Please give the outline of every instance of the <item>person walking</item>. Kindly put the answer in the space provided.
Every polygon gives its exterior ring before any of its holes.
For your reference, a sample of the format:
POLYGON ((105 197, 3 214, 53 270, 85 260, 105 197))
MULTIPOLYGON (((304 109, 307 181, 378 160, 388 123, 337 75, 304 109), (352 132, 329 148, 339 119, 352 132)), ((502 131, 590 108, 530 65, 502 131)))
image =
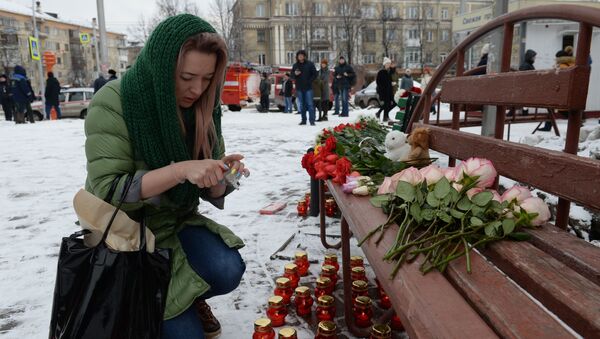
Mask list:
POLYGON ((322 115, 321 108, 321 98, 322 86, 322 82, 319 76, 320 71, 318 71, 317 76, 312 82, 313 102, 318 119, 315 120, 319 122, 322 115))
POLYGON ((86 190, 101 199, 105 199, 114 181, 116 185, 115 197, 110 203, 116 206, 129 178, 134 177, 121 209, 137 221, 146 216, 145 224, 156 236, 156 247, 171 249, 171 275, 161 332, 162 339, 204 338, 213 337, 221 332, 221 325, 206 302, 209 298, 230 293, 238 287, 245 269, 245 264, 238 250, 245 245, 231 230, 201 214, 199 208, 200 198, 223 210, 225 196, 235 189, 224 183, 224 175, 229 168, 241 173, 249 173, 242 162, 243 156, 238 154, 226 155, 222 132, 220 99, 227 65, 227 44, 209 23, 191 14, 181 14, 166 19, 154 29, 132 68, 120 79, 106 83, 105 89, 93 96, 85 123, 87 169, 86 190))
MULTIPOLYGON (((489 53, 490 45, 491 44, 487 43, 483 45, 481 52, 481 56, 477 66, 487 66, 489 53)), ((483 67, 475 72, 471 75, 485 75, 487 71, 487 67, 483 67)))
POLYGON ((48 72, 45 90, 45 97, 46 101, 45 105, 46 119, 50 121, 51 115, 51 111, 53 107, 56 111, 57 119, 61 119, 61 114, 59 98, 61 87, 59 82, 54 76, 53 72, 48 72))
POLYGON ((528 49, 525 54, 523 62, 521 63, 519 67, 519 71, 524 71, 535 70, 534 64, 537 53, 534 50, 528 49))
POLYGON ((118 79, 116 75, 117 74, 115 70, 111 69, 108 70, 109 77, 108 81, 118 80, 116 79, 118 79))
POLYGON ((336 83, 338 94, 335 100, 335 110, 334 115, 338 114, 342 117, 349 117, 349 92, 353 82, 355 78, 355 73, 352 67, 346 63, 345 57, 340 56, 338 60, 338 65, 334 69, 334 78, 336 79, 336 83), (340 115, 339 106, 339 102, 340 98, 342 103, 342 110, 340 115))
POLYGON ((260 108, 259 112, 267 112, 268 114, 270 104, 269 103, 269 97, 271 89, 271 84, 268 78, 268 74, 263 72, 261 81, 259 86, 260 96, 260 104, 261 108, 260 108))
POLYGON ((98 78, 94 81, 94 86, 93 84, 94 90, 94 94, 96 94, 107 82, 107 81, 102 74, 99 74, 98 78))
POLYGON ((35 98, 33 89, 29 80, 27 77, 26 71, 22 66, 18 65, 14 69, 14 73, 11 79, 11 92, 13 96, 13 100, 15 105, 15 120, 16 124, 21 124, 25 123, 25 117, 26 115, 28 120, 31 124, 35 122, 31 105, 35 98))
POLYGON ((320 108, 319 117, 316 121, 328 121, 328 113, 330 102, 330 90, 329 86, 330 72, 328 66, 328 59, 323 59, 320 65, 320 69, 318 75, 320 90, 320 108))
POLYGON ((404 75, 401 80, 400 89, 405 89, 403 90, 410 91, 414 86, 414 82, 411 73, 411 69, 406 67, 404 75))
MULTIPOLYGON (((377 74, 376 81, 377 87, 377 91, 380 101, 383 106, 384 116, 382 121, 389 121, 389 113, 392 108, 393 95, 392 88, 392 81, 390 73, 391 60, 387 57, 384 57, 383 63, 383 67, 377 74)), ((380 114, 378 111, 377 116, 379 120, 380 114)))
POLYGON ((284 77, 284 81, 282 85, 282 94, 284 98, 284 102, 285 104, 284 109, 284 113, 293 113, 292 93, 293 89, 293 83, 291 79, 290 78, 290 73, 285 72, 284 77))
POLYGON ((13 119, 14 104, 10 88, 10 84, 6 75, 1 73, 0 78, 0 104, 2 107, 6 121, 12 121, 13 119))
POLYGON ((307 60, 307 54, 305 50, 299 50, 296 54, 296 63, 292 66, 291 77, 295 80, 296 88, 296 95, 301 117, 301 121, 299 125, 307 125, 307 118, 306 114, 308 110, 308 118, 310 125, 315 126, 315 110, 313 100, 313 95, 312 84, 317 75, 317 71, 314 64, 311 61, 307 60))

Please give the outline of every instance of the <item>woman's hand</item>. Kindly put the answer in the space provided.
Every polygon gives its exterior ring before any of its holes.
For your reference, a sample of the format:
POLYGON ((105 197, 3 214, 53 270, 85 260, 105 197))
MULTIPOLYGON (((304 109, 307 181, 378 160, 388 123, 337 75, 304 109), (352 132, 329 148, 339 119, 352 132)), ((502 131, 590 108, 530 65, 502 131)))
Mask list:
POLYGON ((231 169, 235 169, 237 173, 239 173, 245 176, 249 176, 250 172, 241 161, 244 157, 243 155, 239 154, 233 154, 224 157, 220 160, 231 169))
POLYGON ((177 181, 182 182, 186 180, 196 185, 201 188, 209 188, 218 185, 224 178, 224 172, 228 169, 223 160, 216 160, 208 159, 206 160, 193 160, 180 162, 172 164, 175 177, 177 181))

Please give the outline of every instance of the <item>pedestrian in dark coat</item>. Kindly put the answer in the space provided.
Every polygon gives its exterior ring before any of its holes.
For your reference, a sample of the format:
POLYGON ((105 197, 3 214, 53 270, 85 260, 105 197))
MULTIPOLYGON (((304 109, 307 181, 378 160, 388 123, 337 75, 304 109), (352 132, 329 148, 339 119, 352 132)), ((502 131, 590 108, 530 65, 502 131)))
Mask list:
POLYGON ((50 114, 53 107, 56 111, 58 120, 61 118, 61 114, 59 98, 60 93, 61 89, 59 81, 55 78, 53 72, 48 72, 47 76, 48 76, 46 84, 45 93, 45 97, 46 101, 45 105, 46 119, 50 120, 50 114))
POLYGON ((328 60, 322 59, 320 66, 321 66, 317 76, 319 86, 320 98, 320 104, 319 117, 316 121, 329 121, 327 116, 329 108, 330 102, 330 90, 329 86, 330 72, 328 66, 328 60))
POLYGON ((5 117, 5 121, 12 121, 13 117, 14 105, 9 82, 7 76, 4 74, 0 74, 0 104, 2 107, 5 117))
POLYGON ((349 92, 356 78, 355 72, 351 66, 347 64, 345 59, 343 56, 339 56, 338 65, 334 69, 334 78, 336 83, 336 87, 337 93, 334 99, 335 101, 335 109, 334 116, 339 114, 339 104, 340 98, 342 103, 342 111, 340 116, 345 117, 349 116, 349 92))
MULTIPOLYGON (((480 60, 477 65, 478 67, 481 66, 487 66, 489 51, 490 46, 487 42, 482 48, 481 52, 481 56, 480 60)), ((486 74, 487 70, 487 67, 486 67, 473 73, 473 75, 482 75, 486 74)))
POLYGON ((109 76, 108 82, 109 81, 110 81, 118 79, 116 75, 117 74, 115 70, 111 69, 108 70, 109 76))
POLYGON ((535 58, 537 54, 534 50, 528 49, 525 54, 524 59, 524 60, 519 67, 519 71, 524 71, 535 70, 535 68, 533 65, 535 61, 535 58))
POLYGON ((269 108, 269 97, 271 88, 271 84, 268 78, 268 74, 263 72, 261 81, 259 86, 260 96, 260 105, 261 107, 260 112, 268 112, 269 108))
POLYGON ((290 80, 290 75, 289 73, 285 73, 284 77, 284 81, 282 85, 282 92, 281 94, 283 95, 285 104, 284 113, 292 113, 293 111, 292 98, 293 87, 293 83, 291 79, 290 80))
POLYGON ((14 73, 11 79, 11 91, 15 105, 15 122, 18 124, 25 123, 25 116, 26 114, 30 123, 35 123, 32 110, 31 105, 35 98, 34 93, 29 80, 27 77, 26 71, 22 66, 18 65, 14 69, 14 73))
POLYGON ((96 94, 107 82, 107 81, 103 76, 102 74, 99 74, 99 76, 94 82, 94 94, 96 94))
MULTIPOLYGON (((389 113, 392 109, 393 97, 393 89, 391 76, 389 71, 391 64, 391 60, 385 56, 383 63, 383 67, 377 74, 376 82, 377 86, 377 91, 380 101, 383 106, 384 110, 384 116, 383 120, 388 122, 389 118, 389 113)), ((378 118, 380 117, 379 112, 376 117, 378 118)))
POLYGON ((412 77, 410 68, 406 68, 405 73, 401 80, 400 89, 405 89, 403 90, 410 91, 414 86, 414 82, 412 77))
POLYGON ((291 73, 291 78, 295 80, 297 101, 300 106, 301 121, 299 125, 306 125, 307 121, 306 111, 309 113, 308 119, 311 125, 315 125, 315 110, 313 100, 313 93, 312 84, 317 76, 317 71, 314 64, 311 61, 307 60, 307 54, 305 50, 301 50, 296 53, 296 58, 297 62, 293 65, 291 73))

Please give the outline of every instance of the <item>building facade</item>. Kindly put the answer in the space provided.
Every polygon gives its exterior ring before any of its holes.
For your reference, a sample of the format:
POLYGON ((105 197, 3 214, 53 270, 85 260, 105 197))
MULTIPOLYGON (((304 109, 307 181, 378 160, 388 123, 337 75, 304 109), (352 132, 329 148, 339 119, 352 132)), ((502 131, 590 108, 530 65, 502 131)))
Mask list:
MULTIPOLYGON (((39 6, 36 10, 36 21, 40 43, 40 53, 42 54, 47 51, 52 52, 56 58, 56 63, 53 68, 53 72, 62 85, 83 86, 90 86, 96 77, 97 65, 95 55, 95 44, 92 42, 85 44, 80 41, 80 33, 88 33, 94 42, 92 24, 87 26, 60 19, 56 14, 43 12, 39 6)), ((0 6, 0 61, 1 73, 11 73, 15 65, 22 65, 26 69, 34 90, 39 94, 39 75, 37 61, 31 60, 28 37, 33 35, 33 25, 31 8, 10 2, 3 2, 0 6)), ((107 31, 108 64, 106 68, 111 68, 120 73, 125 71, 128 64, 128 53, 126 46, 125 35, 107 31)), ((44 65, 44 77, 47 70, 44 65)))
MULTIPOLYGON (((459 13, 460 1, 424 0, 274 0, 238 0, 233 7, 234 21, 237 25, 233 33, 235 46, 232 58, 237 61, 250 62, 266 65, 289 65, 295 62, 295 52, 300 49, 306 49, 312 61, 327 59, 331 62, 336 60, 338 55, 344 55, 354 64, 380 66, 384 56, 391 58, 401 67, 420 68, 426 66, 436 66, 448 55, 452 47, 452 18, 459 13)), ((492 1, 483 0, 465 1, 465 12, 491 5, 492 1)))

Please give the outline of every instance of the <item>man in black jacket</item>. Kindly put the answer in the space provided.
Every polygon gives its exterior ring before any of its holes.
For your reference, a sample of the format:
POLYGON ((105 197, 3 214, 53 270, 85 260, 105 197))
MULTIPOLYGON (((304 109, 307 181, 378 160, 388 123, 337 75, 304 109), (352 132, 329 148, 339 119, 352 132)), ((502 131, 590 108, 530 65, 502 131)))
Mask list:
POLYGON ((341 98, 342 104, 342 111, 340 116, 345 117, 349 116, 349 107, 348 109, 349 101, 349 92, 353 82, 355 78, 355 74, 353 68, 347 64, 345 58, 340 55, 338 63, 334 70, 334 77, 337 93, 334 98, 335 102, 335 111, 333 115, 339 115, 339 101, 341 98))
POLYGON ((33 88, 32 90, 31 84, 27 76, 25 68, 19 65, 14 67, 14 72, 11 78, 11 92, 15 106, 15 121, 17 124, 21 124, 25 123, 25 113, 30 123, 35 122, 31 105, 35 98, 33 88))
POLYGON ((110 81, 118 79, 119 78, 115 75, 117 74, 115 70, 111 69, 108 70, 109 76, 108 82, 109 81, 110 81))
POLYGON ((94 82, 94 94, 95 94, 108 82, 100 72, 98 77, 94 82))
POLYGON ((296 58, 297 62, 293 65, 291 73, 291 78, 295 80, 296 86, 296 96, 300 106, 301 121, 299 125, 306 125, 307 120, 306 111, 308 111, 310 125, 315 125, 315 110, 313 100, 313 95, 312 84, 317 76, 317 71, 314 64, 310 61, 306 59, 307 57, 306 51, 301 50, 296 53, 296 58))
MULTIPOLYGON (((389 118, 389 114, 392 108, 393 98, 392 85, 392 81, 389 70, 391 65, 391 60, 385 56, 383 63, 383 68, 378 72, 376 80, 377 88, 377 92, 384 110, 384 116, 383 120, 388 122, 389 118)), ((377 118, 379 118, 379 113, 377 113, 377 118)))
POLYGON ((268 112, 269 110, 269 97, 271 88, 271 84, 269 80, 268 81, 268 77, 267 73, 263 73, 261 81, 259 86, 260 96, 260 105, 261 107, 260 112, 268 112))
POLYGON ((535 68, 533 65, 535 61, 535 58, 537 54, 534 50, 528 49, 525 54, 523 63, 519 66, 519 71, 524 71, 535 70, 535 68))
POLYGON ((293 111, 292 98, 293 84, 289 73, 285 73, 284 77, 284 81, 282 86, 282 90, 285 104, 284 113, 292 113, 293 111))
POLYGON ((61 88, 58 80, 54 76, 53 72, 48 72, 47 76, 48 76, 46 84, 45 93, 46 104, 45 105, 46 119, 49 120, 51 115, 51 110, 53 106, 56 111, 57 115, 57 119, 61 119, 61 112, 60 107, 59 96, 61 88))
POLYGON ((14 104, 12 98, 10 87, 7 76, 4 74, 0 74, 0 103, 4 112, 6 122, 7 121, 12 121, 13 117, 14 104))

